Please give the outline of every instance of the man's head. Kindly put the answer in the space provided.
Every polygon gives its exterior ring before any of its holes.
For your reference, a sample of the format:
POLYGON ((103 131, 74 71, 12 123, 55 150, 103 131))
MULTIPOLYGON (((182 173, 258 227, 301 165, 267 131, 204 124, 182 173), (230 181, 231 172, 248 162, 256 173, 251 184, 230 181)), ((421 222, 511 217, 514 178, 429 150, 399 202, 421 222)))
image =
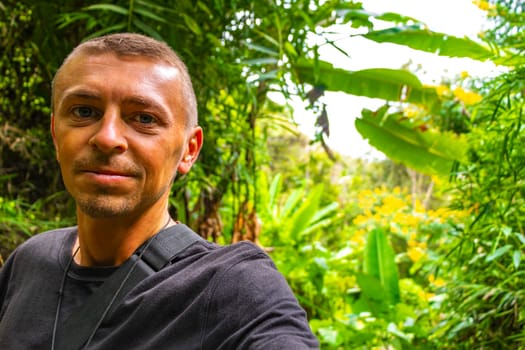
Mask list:
POLYGON ((179 71, 180 87, 180 91, 175 92, 181 94, 184 101, 183 107, 186 113, 187 121, 187 126, 196 126, 198 122, 197 104, 191 80, 185 64, 173 50, 168 45, 164 43, 143 35, 132 33, 118 33, 94 38, 82 43, 73 49, 56 73, 52 83, 52 105, 55 106, 55 93, 57 82, 60 78, 63 68, 66 64, 78 55, 84 55, 88 56, 108 54, 112 54, 118 57, 131 57, 148 58, 154 61, 163 62, 168 65, 175 67, 179 71))
POLYGON ((57 73, 53 83, 53 108, 51 131, 65 186, 75 199, 79 212, 93 217, 139 216, 150 210, 166 210, 170 189, 176 173, 187 173, 195 161, 202 145, 202 130, 197 125, 195 98, 189 77, 185 67, 178 57, 166 45, 149 38, 134 34, 117 34, 88 41, 78 46, 68 57, 57 73))

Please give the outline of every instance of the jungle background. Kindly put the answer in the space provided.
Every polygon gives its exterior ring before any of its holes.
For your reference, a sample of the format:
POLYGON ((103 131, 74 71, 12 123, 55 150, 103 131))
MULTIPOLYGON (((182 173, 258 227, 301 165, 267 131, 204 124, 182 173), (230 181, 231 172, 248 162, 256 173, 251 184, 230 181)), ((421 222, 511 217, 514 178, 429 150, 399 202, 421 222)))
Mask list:
POLYGON ((50 81, 67 53, 82 40, 106 33, 128 31, 144 33, 171 44, 188 65, 198 97, 200 122, 206 132, 205 145, 196 167, 174 185, 170 209, 174 217, 189 224, 202 236, 224 245, 248 238, 264 248, 290 283, 324 349, 517 349, 525 347, 525 296, 523 249, 525 244, 525 153, 524 149, 525 57, 525 4, 518 0, 475 1, 492 24, 474 40, 431 31, 420 20, 395 13, 370 13, 358 1, 326 0, 207 0, 25 1, 1 0, 0 13, 0 263, 17 245, 38 232, 74 223, 74 206, 62 185, 49 133, 50 81), (319 58, 320 46, 332 46, 351 58, 331 36, 336 29, 339 36, 359 35, 371 41, 402 45, 443 56, 491 61, 503 68, 497 76, 485 79, 469 77, 468 73, 447 77, 435 86, 423 85, 418 77, 421 69, 408 64, 398 69, 345 70, 319 58), (354 123, 361 136, 388 158, 374 161, 341 156, 326 144, 331 122, 322 96, 327 90, 384 100, 384 105, 376 110, 363 110, 354 123), (299 133, 290 103, 275 103, 271 94, 283 95, 285 101, 302 98, 317 117, 314 140, 299 133))

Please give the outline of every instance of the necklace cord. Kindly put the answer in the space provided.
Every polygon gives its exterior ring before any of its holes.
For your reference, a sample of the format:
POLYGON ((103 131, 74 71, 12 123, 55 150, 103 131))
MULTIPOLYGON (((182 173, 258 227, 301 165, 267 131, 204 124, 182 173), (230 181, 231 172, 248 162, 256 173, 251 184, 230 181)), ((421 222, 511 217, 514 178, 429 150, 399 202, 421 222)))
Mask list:
MULTIPOLYGON (((113 295, 111 300, 106 307, 93 330, 88 339, 82 348, 88 347, 99 327, 111 308, 116 299, 138 263, 141 259, 143 255, 151 244, 155 236, 154 234, 147 242, 144 248, 138 255, 138 257, 129 269, 117 290, 113 295)), ((79 245, 69 260, 63 276, 58 294, 58 298, 52 335, 51 350, 55 349, 56 336, 58 325, 58 321, 60 313, 65 287, 67 275, 74 259, 80 249, 79 245)), ((166 223, 158 232, 162 231, 167 228, 171 221, 171 217, 168 217, 168 221, 166 223)))
POLYGON ((153 239, 150 239, 147 244, 138 256, 138 257, 130 268, 122 281, 119 286, 117 290, 113 295, 111 300, 106 307, 89 337, 85 344, 82 348, 84 348, 88 346, 92 340, 95 334, 98 329, 111 308, 116 299, 138 263, 141 259, 144 253, 148 248, 153 241, 153 239))
POLYGON ((55 349, 56 334, 58 326, 58 321, 62 302, 64 293, 65 285, 67 274, 72 264, 72 263, 80 248, 80 245, 72 255, 69 260, 62 278, 61 284, 58 293, 58 298, 57 305, 54 322, 52 335, 51 348, 53 350, 55 349))

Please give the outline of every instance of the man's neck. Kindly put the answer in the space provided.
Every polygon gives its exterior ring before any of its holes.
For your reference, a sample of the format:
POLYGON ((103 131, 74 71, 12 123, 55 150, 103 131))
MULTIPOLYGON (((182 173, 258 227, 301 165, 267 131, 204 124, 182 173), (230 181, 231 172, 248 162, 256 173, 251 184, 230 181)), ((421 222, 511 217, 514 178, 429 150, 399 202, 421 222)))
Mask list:
POLYGON ((74 252, 78 247, 80 248, 75 257, 75 262, 82 266, 117 266, 121 264, 131 256, 140 245, 159 231, 173 224, 167 211, 162 211, 154 214, 132 219, 128 217, 108 218, 93 218, 86 215, 81 212, 77 213, 78 227, 78 239, 73 249, 74 252))

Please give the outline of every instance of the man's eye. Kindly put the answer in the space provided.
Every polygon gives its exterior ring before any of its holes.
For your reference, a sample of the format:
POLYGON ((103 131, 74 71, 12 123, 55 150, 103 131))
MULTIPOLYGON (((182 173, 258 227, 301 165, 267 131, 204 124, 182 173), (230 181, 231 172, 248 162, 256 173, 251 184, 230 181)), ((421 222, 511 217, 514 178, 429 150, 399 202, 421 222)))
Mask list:
POLYGON ((77 107, 73 108, 72 113, 76 116, 80 118, 89 118, 94 116, 95 115, 95 111, 92 108, 84 106, 80 106, 82 107, 77 107))
POLYGON ((150 124, 155 123, 156 119, 152 116, 148 114, 137 114, 135 118, 139 123, 146 124, 150 124))

